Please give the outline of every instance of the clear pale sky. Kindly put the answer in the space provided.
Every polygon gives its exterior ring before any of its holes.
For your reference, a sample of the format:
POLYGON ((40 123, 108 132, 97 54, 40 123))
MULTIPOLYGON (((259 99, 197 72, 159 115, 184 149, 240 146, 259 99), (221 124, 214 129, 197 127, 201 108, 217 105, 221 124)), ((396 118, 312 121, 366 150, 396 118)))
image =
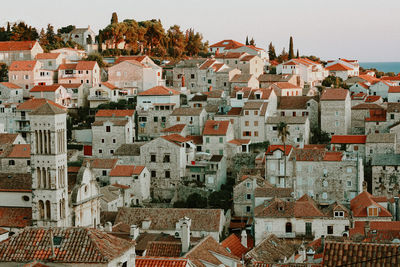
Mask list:
POLYGON ((0 13, 0 25, 4 26, 8 20, 12 22, 21 20, 40 29, 50 23, 57 28, 71 24, 81 27, 91 26, 96 32, 108 24, 113 11, 117 12, 120 21, 131 17, 137 21, 155 18, 160 19, 166 29, 170 26, 176 24, 180 25, 182 29, 193 28, 203 34, 205 40, 209 40, 210 44, 225 39, 233 39, 244 43, 247 35, 254 38, 257 46, 264 48, 272 41, 279 54, 284 46, 288 49, 289 35, 293 36, 295 50, 299 49, 301 55, 315 55, 325 59, 341 57, 358 59, 362 61, 400 61, 400 0, 255 0, 240 1, 236 0, 137 0, 35 0, 15 0, 1 2, 0 13))

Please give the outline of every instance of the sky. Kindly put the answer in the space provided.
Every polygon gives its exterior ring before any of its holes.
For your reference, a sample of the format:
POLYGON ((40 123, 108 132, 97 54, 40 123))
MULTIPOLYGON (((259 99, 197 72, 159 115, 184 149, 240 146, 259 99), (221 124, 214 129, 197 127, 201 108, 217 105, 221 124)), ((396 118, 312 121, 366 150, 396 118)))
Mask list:
POLYGON ((50 23, 57 28, 71 24, 81 27, 91 26, 96 32, 109 24, 112 12, 117 12, 120 22, 124 19, 134 19, 138 21, 152 19, 160 19, 166 29, 175 24, 180 25, 182 29, 193 28, 203 34, 204 39, 208 40, 210 44, 226 39, 233 39, 240 42, 245 42, 246 36, 255 40, 257 46, 266 49, 270 42, 274 43, 277 53, 281 52, 284 46, 288 49, 289 37, 293 35, 294 43, 294 50, 299 49, 301 55, 315 55, 324 60, 339 58, 355 58, 362 62, 373 62, 400 61, 400 0, 394 0, 242 0, 110 0, 70 0, 66 1, 54 0, 16 0, 1 2, 0 15, 0 26, 5 26, 7 22, 24 21, 40 30, 50 23))

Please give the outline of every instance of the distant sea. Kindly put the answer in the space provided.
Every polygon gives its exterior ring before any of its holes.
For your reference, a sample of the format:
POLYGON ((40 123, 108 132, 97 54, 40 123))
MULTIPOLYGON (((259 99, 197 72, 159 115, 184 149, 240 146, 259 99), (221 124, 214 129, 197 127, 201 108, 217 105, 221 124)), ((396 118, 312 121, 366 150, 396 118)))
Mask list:
POLYGON ((400 62, 360 62, 359 65, 365 69, 375 68, 380 71, 387 73, 388 72, 393 72, 396 74, 400 73, 400 62))

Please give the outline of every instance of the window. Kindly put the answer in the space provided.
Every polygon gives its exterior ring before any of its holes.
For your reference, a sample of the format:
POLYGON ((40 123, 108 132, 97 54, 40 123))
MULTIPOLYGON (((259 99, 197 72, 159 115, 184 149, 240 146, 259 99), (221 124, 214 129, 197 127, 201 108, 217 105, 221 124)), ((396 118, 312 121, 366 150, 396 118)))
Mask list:
POLYGON ((101 139, 101 143, 104 143, 106 141, 103 139, 101 139))
POLYGON ((251 194, 246 194, 246 198, 247 200, 251 200, 251 194))
POLYGON ((114 150, 110 150, 110 154, 113 154, 114 152, 114 150))
POLYGON ((335 116, 339 116, 339 112, 337 111, 335 111, 335 116))
POLYGON ((169 154, 165 154, 164 157, 163 162, 165 163, 169 163, 170 161, 170 155, 169 154))
POLYGON ((347 168, 347 173, 352 173, 352 168, 350 167, 347 168))
POLYGON ((254 126, 258 126, 258 121, 254 121, 254 126))
POLYGON ((246 206, 246 211, 247 213, 251 212, 251 207, 250 206, 246 206))
POLYGON ((249 126, 249 121, 245 121, 245 126, 249 126))
POLYGON ((390 114, 390 119, 393 120, 394 118, 394 114, 390 114))
POLYGON ((176 118, 177 119, 175 120, 179 122, 180 121, 180 117, 178 115, 176 118))
POLYGON ((29 160, 27 160, 27 165, 30 166, 31 165, 31 161, 29 160))
POLYGON ((100 154, 102 154, 102 149, 99 149, 98 152, 100 154))
POLYGON ((158 122, 158 117, 155 117, 153 118, 154 122, 158 122))
POLYGON ((323 187, 328 187, 328 181, 324 180, 323 183, 323 187))
POLYGON ((254 111, 254 115, 258 115, 258 111, 254 111))
POLYGON ((223 155, 223 150, 221 148, 219 151, 219 155, 223 155))
POLYGON ((156 155, 155 154, 151 154, 150 159, 151 162, 156 162, 156 155))
POLYGON ((289 222, 287 222, 285 226, 285 232, 288 233, 292 233, 292 224, 289 222))
POLYGON ((342 211, 335 211, 334 213, 334 217, 344 217, 344 212, 342 211))
POLYGON ((349 180, 347 182, 347 187, 351 187, 352 186, 352 182, 353 181, 349 180))
POLYGON ((237 94, 237 99, 239 100, 243 99, 243 94, 237 94))
POLYGON ((151 178, 155 178, 156 176, 156 171, 152 170, 151 173, 151 178))
POLYGON ((322 199, 326 200, 327 198, 328 197, 326 192, 323 192, 322 195, 322 199))
POLYGON ((195 79, 195 74, 191 74, 191 79, 195 79))
POLYGON ((11 166, 15 165, 15 161, 13 160, 9 160, 9 165, 11 166))
POLYGON ((267 232, 271 232, 272 230, 272 222, 265 222, 265 231, 267 232))
POLYGON ((370 207, 369 209, 368 207, 368 216, 378 216, 378 208, 374 207, 370 207))
POLYGON ((25 196, 22 196, 23 201, 27 201, 26 202, 30 200, 29 196, 23 195, 25 196))
POLYGON ((254 136, 257 137, 258 137, 258 131, 254 131, 254 136))
POLYGON ((247 109, 245 112, 245 115, 249 115, 249 111, 247 109))
POLYGON ((278 130, 277 129, 277 126, 273 126, 272 129, 274 131, 278 130))
POLYGON ((111 132, 111 126, 106 126, 106 132, 111 132))
POLYGON ((251 132, 249 131, 244 131, 243 134, 243 136, 251 136, 251 132))
POLYGON ((327 233, 328 235, 332 235, 333 233, 333 227, 334 226, 331 225, 327 226, 327 233))
POLYGON ((206 143, 210 143, 210 138, 208 137, 206 137, 206 143))
POLYGON ((139 117, 139 122, 147 122, 147 117, 139 117))
POLYGON ((338 127, 339 125, 339 121, 335 121, 335 126, 338 127))
POLYGON ((116 143, 116 139, 113 139, 113 143, 116 143))
POLYGON ((251 183, 249 182, 247 182, 246 185, 247 188, 250 188, 251 187, 251 183))
POLYGON ((211 84, 212 82, 212 80, 210 79, 208 79, 208 84, 211 84))
POLYGON ((165 171, 165 178, 170 178, 170 171, 165 171))
POLYGON ((219 143, 223 143, 223 137, 219 137, 219 143))
POLYGON ((106 170, 102 170, 102 176, 107 176, 107 171, 106 170))

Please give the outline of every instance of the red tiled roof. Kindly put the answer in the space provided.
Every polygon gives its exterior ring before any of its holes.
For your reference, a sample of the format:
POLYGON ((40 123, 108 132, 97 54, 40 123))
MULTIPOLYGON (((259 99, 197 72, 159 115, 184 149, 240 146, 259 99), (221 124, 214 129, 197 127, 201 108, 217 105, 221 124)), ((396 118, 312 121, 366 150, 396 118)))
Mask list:
MULTIPOLYGON (((382 232, 397 232, 397 235, 400 235, 400 221, 369 221, 369 228, 372 232, 372 230, 376 230, 382 232)), ((355 221, 354 224, 354 228, 349 229, 349 233, 350 237, 356 234, 360 234, 364 235, 365 233, 365 221, 355 221)))
POLYGON ((343 153, 341 152, 326 152, 323 160, 326 161, 341 161, 343 157, 343 153))
POLYGON ((13 146, 11 151, 7 156, 7 158, 30 158, 30 144, 16 144, 14 145, 13 146))
POLYGON ((79 166, 68 166, 68 173, 78 173, 81 167, 79 166))
MULTIPOLYGON (((0 227, 22 228, 26 227, 31 225, 32 213, 32 208, 8 207, 0 207, 0 227)), ((2 253, 1 244, 3 243, 0 243, 0 260, 2 257, 2 253)))
POLYGON ((340 89, 326 89, 323 93, 321 97, 321 101, 325 101, 340 100, 345 100, 349 93, 350 92, 346 89, 342 89, 338 88, 340 89))
POLYGON ((353 70, 353 69, 345 65, 340 63, 335 63, 337 64, 334 64, 325 68, 326 70, 331 71, 346 71, 353 70))
POLYGON ((388 93, 400 93, 400 86, 390 86, 389 89, 388 93))
POLYGON ((77 64, 75 63, 70 63, 66 64, 60 64, 58 68, 58 70, 75 70, 77 66, 77 64))
POLYGON ((93 158, 89 159, 85 159, 83 163, 84 166, 87 163, 85 162, 89 162, 91 167, 93 168, 102 169, 110 169, 114 168, 114 167, 118 161, 118 159, 108 159, 96 158, 93 158))
POLYGON ((343 153, 341 152, 329 152, 322 148, 296 148, 294 151, 294 155, 291 157, 293 157, 298 161, 340 161, 343 157, 343 153))
POLYGON ((119 88, 109 82, 102 82, 101 84, 110 89, 111 90, 119 89, 119 88))
POLYGON ((130 177, 133 175, 140 175, 144 169, 146 167, 144 166, 125 165, 116 165, 111 171, 109 175, 110 176, 126 177, 130 177))
POLYGON ((363 79, 372 84, 377 82, 381 80, 377 78, 366 74, 362 75, 359 75, 359 77, 363 79))
POLYGON ((353 217, 368 217, 367 212, 367 207, 371 206, 372 205, 380 209, 379 212, 378 217, 392 217, 391 213, 386 209, 375 201, 373 200, 373 196, 369 193, 365 191, 364 191, 350 201, 350 207, 352 211, 353 215, 353 217))
POLYGON ((1 42, 0 43, 0 51, 19 51, 32 50, 33 47, 37 41, 5 41, 1 42))
POLYGON ((192 140, 193 144, 201 144, 203 143, 203 139, 201 135, 200 136, 190 135, 189 135, 185 138, 188 138, 191 142, 192 140))
POLYGON ((76 70, 93 70, 95 67, 97 63, 96 61, 78 61, 77 65, 76 66, 76 70))
POLYGON ((221 121, 209 120, 207 121, 206 121, 203 132, 203 135, 226 135, 228 130, 229 125, 229 121, 221 121))
POLYGON ((380 78, 381 80, 388 81, 400 81, 400 75, 396 76, 384 76, 380 78))
POLYGON ((287 82, 278 82, 274 83, 278 88, 283 89, 301 89, 300 87, 294 84, 287 82))
POLYGON ((19 105, 18 104, 17 110, 27 110, 31 111, 35 110, 48 103, 58 108, 65 110, 65 107, 62 106, 50 100, 42 98, 33 98, 26 101, 19 105))
POLYGON ((381 96, 367 96, 367 98, 365 100, 366 103, 369 103, 379 101, 381 98, 381 96))
POLYGON ((148 257, 136 256, 135 265, 137 267, 185 267, 189 265, 189 263, 188 259, 182 258, 170 258, 148 257))
POLYGON ((140 96, 155 96, 159 95, 163 96, 174 95, 178 95, 181 93, 175 90, 162 86, 157 86, 152 88, 151 88, 138 94, 140 96))
POLYGON ((131 187, 127 185, 117 184, 119 183, 115 183, 113 184, 112 185, 112 186, 117 187, 123 189, 128 189, 131 187))
POLYGON ((226 248, 230 248, 229 249, 231 253, 232 254, 240 258, 242 258, 244 254, 249 250, 241 244, 241 240, 239 238, 236 234, 231 234, 231 235, 221 242, 221 245, 226 248))
POLYGON ((9 82, 1 82, 0 84, 10 89, 21 89, 23 88, 13 83, 9 82))
POLYGON ((9 71, 32 71, 35 67, 37 63, 37 61, 35 60, 31 60, 29 61, 13 61, 9 67, 9 71))
POLYGON ((368 88, 370 87, 363 82, 357 82, 357 84, 358 84, 364 88, 366 89, 370 89, 368 88))
POLYGON ((229 143, 237 145, 240 145, 249 144, 251 140, 249 139, 234 139, 229 141, 227 142, 229 143))
MULTIPOLYGON (((284 145, 269 145, 267 150, 265 154, 269 155, 273 153, 274 151, 279 150, 283 152, 284 150, 284 145)), ((294 146, 288 145, 286 145, 286 150, 285 154, 287 157, 290 153, 293 147, 294 146)))
POLYGON ((365 121, 370 121, 375 122, 386 121, 386 110, 372 109, 370 111, 369 109, 370 116, 365 118, 365 121))
POLYGON ((4 242, 0 243, 0 262, 17 262, 21 263, 36 260, 69 263, 75 263, 79 265, 87 263, 92 264, 96 263, 99 264, 109 263, 114 259, 124 254, 129 250, 134 248, 134 242, 128 241, 114 236, 98 229, 70 227, 71 228, 39 228, 27 227, 4 242), (56 245, 52 246, 51 243, 56 237, 60 241, 60 245, 56 245))
POLYGON ((232 107, 227 113, 227 115, 233 116, 237 116, 241 114, 242 108, 240 107, 232 107))
POLYGON ((248 56, 244 56, 244 57, 239 60, 241 61, 249 61, 255 57, 257 56, 253 55, 246 55, 248 56))
POLYGON ((245 45, 239 42, 232 40, 223 40, 221 41, 216 43, 212 45, 209 46, 212 47, 224 47, 224 50, 226 50, 238 48, 244 46, 246 46, 245 45))
POLYGON ((125 116, 131 117, 135 114, 135 110, 109 110, 103 109, 105 110, 98 110, 95 116, 98 117, 127 117, 125 116))
POLYGON ((63 85, 58 84, 54 84, 52 85, 37 85, 33 87, 30 91, 31 92, 54 92, 63 85))
POLYGON ((147 244, 146 251, 146 256, 170 257, 179 257, 181 253, 182 249, 182 244, 179 242, 158 241, 157 241, 152 241, 147 244))
POLYGON ((331 143, 334 144, 365 144, 366 142, 366 135, 333 135, 331 139, 331 143))
POLYGON ((174 125, 170 127, 163 129, 162 132, 168 132, 177 133, 181 133, 185 127, 187 125, 185 124, 177 124, 175 125, 174 125))
POLYGON ((123 61, 130 60, 134 60, 140 62, 141 62, 147 57, 145 56, 120 56, 115 60, 115 64, 117 64, 123 61))
POLYGON ((40 53, 36 55, 35 59, 37 60, 41 60, 56 59, 62 54, 59 53, 40 53))
POLYGON ((178 134, 169 134, 171 135, 162 136, 160 137, 179 146, 183 143, 189 141, 190 141, 190 139, 186 137, 184 137, 178 134))
POLYGON ((383 110, 383 107, 377 104, 371 103, 361 103, 357 105, 356 105, 351 108, 353 110, 355 110, 360 109, 358 110, 365 109, 374 109, 383 110))
POLYGON ((199 66, 200 71, 201 70, 203 70, 207 69, 217 61, 213 59, 208 59, 203 63, 199 66))
POLYGON ((222 53, 215 55, 215 58, 222 59, 239 59, 243 54, 244 56, 245 52, 224 52, 226 53, 222 53))

